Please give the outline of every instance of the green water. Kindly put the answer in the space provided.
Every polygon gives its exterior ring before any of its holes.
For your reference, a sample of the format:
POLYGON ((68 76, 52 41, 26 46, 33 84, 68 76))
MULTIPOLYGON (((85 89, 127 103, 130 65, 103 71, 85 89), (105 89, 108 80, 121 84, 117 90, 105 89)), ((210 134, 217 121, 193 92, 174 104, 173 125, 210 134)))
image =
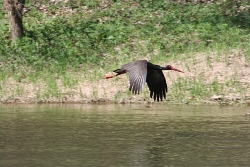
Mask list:
POLYGON ((154 105, 149 108, 144 105, 94 105, 78 104, 76 105, 0 105, 0 166, 6 167, 9 166, 14 167, 21 166, 25 167, 52 166, 67 166, 123 167, 154 167, 179 167, 183 166, 188 167, 250 167, 250 117, 244 114, 250 111, 250 107, 229 107, 207 106, 182 106, 154 105))

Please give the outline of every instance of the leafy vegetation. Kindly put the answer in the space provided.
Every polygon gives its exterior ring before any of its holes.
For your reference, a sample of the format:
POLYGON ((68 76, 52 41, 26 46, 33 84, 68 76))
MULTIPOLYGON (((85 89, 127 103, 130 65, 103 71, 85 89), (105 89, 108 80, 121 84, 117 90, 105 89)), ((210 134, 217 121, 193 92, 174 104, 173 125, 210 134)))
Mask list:
MULTIPOLYGON (((249 33, 250 23, 250 3, 248 0, 234 1, 219 1, 203 3, 182 3, 172 2, 165 0, 154 1, 148 0, 143 1, 121 0, 106 1, 98 0, 87 1, 85 0, 70 0, 66 2, 62 1, 43 1, 38 8, 32 7, 32 2, 28 1, 26 6, 33 9, 26 13, 23 18, 25 33, 24 37, 14 42, 11 42, 7 15, 4 10, 0 12, 0 75, 1 83, 0 92, 7 77, 14 76, 14 80, 21 81, 27 79, 32 82, 36 82, 41 79, 47 82, 48 88, 46 96, 57 95, 59 91, 54 80, 59 77, 63 80, 64 87, 73 87, 79 80, 72 74, 75 72, 83 71, 88 80, 100 78, 104 75, 99 72, 101 67, 104 71, 115 68, 128 61, 138 59, 149 54, 152 61, 157 62, 169 59, 183 59, 182 54, 191 53, 213 51, 213 50, 226 51, 233 48, 241 49, 249 53, 250 43, 250 37, 249 33)), ((198 82, 194 81, 185 81, 195 85, 191 88, 183 88, 184 90, 189 89, 190 93, 200 97, 205 96, 207 92, 201 92, 204 85, 200 84, 199 77, 198 82)), ((217 91, 222 89, 215 79, 209 90, 213 90, 217 91)), ((93 91, 93 96, 98 96, 97 92, 93 91)), ((0 7, 4 9, 2 2, 0 7)))

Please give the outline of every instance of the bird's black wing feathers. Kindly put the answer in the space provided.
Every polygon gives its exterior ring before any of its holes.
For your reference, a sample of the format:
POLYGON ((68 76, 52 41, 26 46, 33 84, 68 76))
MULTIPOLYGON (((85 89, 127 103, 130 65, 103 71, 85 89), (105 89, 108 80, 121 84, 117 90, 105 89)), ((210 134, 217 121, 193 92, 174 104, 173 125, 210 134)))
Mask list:
POLYGON ((147 77, 146 81, 148 85, 150 91, 150 95, 151 99, 153 96, 154 100, 160 101, 159 100, 163 101, 162 100, 163 97, 166 98, 167 86, 167 84, 163 73, 162 70, 148 70, 147 73, 147 77))
POLYGON ((130 82, 130 86, 129 90, 133 92, 131 93, 138 94, 142 91, 142 89, 143 87, 146 82, 147 70, 147 61, 145 60, 137 60, 139 61, 131 62, 122 66, 122 69, 126 70, 127 74, 128 72, 130 82))

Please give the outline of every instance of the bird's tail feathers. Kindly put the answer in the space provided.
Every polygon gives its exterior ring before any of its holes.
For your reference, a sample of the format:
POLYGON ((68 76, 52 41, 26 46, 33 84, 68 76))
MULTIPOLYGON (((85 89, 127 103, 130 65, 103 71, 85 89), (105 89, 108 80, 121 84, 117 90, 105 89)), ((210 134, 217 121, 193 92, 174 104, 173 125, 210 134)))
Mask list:
POLYGON ((125 70, 123 69, 117 69, 112 72, 114 72, 120 74, 121 73, 125 73, 125 70))

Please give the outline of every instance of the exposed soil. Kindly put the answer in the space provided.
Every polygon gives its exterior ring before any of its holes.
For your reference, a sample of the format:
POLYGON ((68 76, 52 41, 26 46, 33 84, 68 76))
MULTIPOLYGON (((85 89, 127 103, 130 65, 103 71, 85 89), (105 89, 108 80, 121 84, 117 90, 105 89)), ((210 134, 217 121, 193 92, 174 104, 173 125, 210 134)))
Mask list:
MULTIPOLYGON (((232 50, 226 55, 219 55, 219 53, 198 53, 197 55, 193 56, 182 55, 183 59, 182 61, 172 61, 167 63, 185 72, 184 74, 176 72, 164 72, 168 85, 170 95, 171 93, 171 87, 173 83, 177 82, 178 78, 187 79, 195 79, 203 76, 207 84, 212 83, 216 77, 220 84, 224 84, 224 91, 213 95, 205 99, 199 99, 199 103, 214 104, 232 104, 239 103, 250 104, 250 62, 245 59, 245 56, 241 50, 232 50), (230 84, 230 81, 235 81, 235 84, 230 84)), ((0 102, 3 103, 76 103, 151 103, 154 101, 149 98, 149 92, 147 86, 144 87, 143 92, 139 95, 133 95, 128 91, 129 83, 127 75, 122 75, 118 77, 110 79, 101 79, 93 82, 87 81, 82 81, 72 88, 65 88, 59 79, 58 82, 59 93, 54 97, 46 97, 43 95, 46 89, 46 85, 42 81, 35 84, 24 82, 18 82, 11 78, 8 78, 1 86, 3 94, 1 96, 0 102)), ((197 103, 197 100, 189 96, 190 102, 197 103)), ((165 100, 161 103, 168 102, 174 102, 168 96, 166 102, 165 100)), ((157 64, 166 65, 166 62, 157 62, 157 64)), ((103 76, 110 74, 113 72, 108 72, 103 74, 103 76)), ((82 73, 78 75, 81 77, 82 73)))

